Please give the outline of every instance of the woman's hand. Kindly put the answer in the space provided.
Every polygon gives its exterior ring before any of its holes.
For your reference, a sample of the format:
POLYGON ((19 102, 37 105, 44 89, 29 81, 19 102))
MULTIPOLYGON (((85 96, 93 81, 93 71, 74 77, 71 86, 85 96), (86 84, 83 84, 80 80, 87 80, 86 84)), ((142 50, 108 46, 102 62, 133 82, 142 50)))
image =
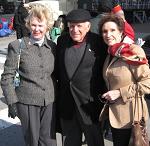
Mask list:
POLYGON ((102 97, 103 98, 104 98, 110 102, 110 103, 114 101, 120 97, 121 96, 120 91, 121 90, 112 90, 110 91, 109 91, 103 94, 102 97))

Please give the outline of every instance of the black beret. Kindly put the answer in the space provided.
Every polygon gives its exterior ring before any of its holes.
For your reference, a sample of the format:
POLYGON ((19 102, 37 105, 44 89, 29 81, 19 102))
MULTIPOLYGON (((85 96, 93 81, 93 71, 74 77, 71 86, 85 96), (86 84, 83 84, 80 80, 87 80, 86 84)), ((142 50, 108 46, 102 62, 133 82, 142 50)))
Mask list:
POLYGON ((69 15, 66 16, 66 20, 69 22, 82 22, 89 21, 91 18, 90 12, 86 10, 82 9, 75 9, 77 10, 73 10, 67 14, 69 15))

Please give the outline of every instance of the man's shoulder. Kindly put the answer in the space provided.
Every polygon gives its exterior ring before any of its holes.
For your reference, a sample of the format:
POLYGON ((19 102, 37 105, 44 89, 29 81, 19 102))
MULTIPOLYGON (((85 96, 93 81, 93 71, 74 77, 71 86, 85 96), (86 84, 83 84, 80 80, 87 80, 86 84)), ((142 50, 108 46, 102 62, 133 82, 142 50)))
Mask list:
POLYGON ((101 56, 105 57, 107 53, 107 46, 104 42, 102 36, 101 36, 98 34, 91 32, 89 34, 89 38, 88 42, 91 46, 93 49, 94 50, 96 51, 97 55, 99 54, 100 55, 101 53, 101 56))

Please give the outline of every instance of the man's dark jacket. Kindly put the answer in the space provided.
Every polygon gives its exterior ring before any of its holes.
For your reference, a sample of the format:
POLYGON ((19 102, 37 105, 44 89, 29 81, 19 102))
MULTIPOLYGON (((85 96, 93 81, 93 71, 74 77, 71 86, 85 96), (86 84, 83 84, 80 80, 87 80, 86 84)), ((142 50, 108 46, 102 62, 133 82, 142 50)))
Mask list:
POLYGON ((70 48, 73 44, 73 42, 69 35, 69 34, 64 35, 58 38, 58 40, 56 50, 57 54, 56 55, 56 66, 55 70, 57 74, 58 86, 58 88, 56 102, 58 112, 61 118, 67 119, 71 119, 76 109, 79 111, 85 124, 91 124, 94 122, 98 122, 98 116, 101 109, 103 105, 99 102, 98 95, 98 94, 103 93, 105 88, 105 84, 102 77, 102 68, 103 64, 106 54, 107 51, 102 44, 103 44, 100 38, 97 34, 92 33, 88 33, 87 38, 87 42, 85 50, 81 59, 71 79, 69 79, 66 69, 64 56, 65 58, 65 52, 66 48, 70 48))

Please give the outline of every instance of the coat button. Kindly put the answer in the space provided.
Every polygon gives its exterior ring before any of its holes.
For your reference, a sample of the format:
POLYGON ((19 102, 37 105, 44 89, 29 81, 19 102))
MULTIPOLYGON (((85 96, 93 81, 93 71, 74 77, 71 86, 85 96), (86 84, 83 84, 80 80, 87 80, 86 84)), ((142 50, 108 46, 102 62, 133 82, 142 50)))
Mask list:
POLYGON ((40 68, 43 68, 43 65, 40 65, 40 68))
POLYGON ((70 85, 72 85, 72 82, 70 80, 70 85))
POLYGON ((42 54, 40 53, 37 55, 40 57, 42 57, 42 54))
POLYGON ((40 77, 40 79, 44 79, 44 77, 40 77))

